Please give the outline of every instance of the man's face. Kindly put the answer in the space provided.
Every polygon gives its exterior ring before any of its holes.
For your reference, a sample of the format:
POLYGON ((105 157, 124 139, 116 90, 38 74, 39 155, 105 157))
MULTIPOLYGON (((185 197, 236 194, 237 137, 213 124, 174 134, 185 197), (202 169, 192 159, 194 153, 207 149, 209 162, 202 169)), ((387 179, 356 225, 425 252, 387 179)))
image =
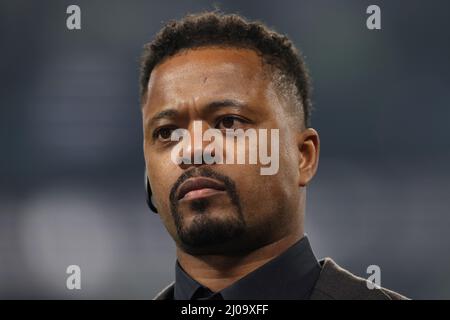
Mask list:
MULTIPOLYGON (((286 99, 280 96, 260 58, 253 50, 243 49, 206 47, 184 51, 166 60, 154 69, 149 80, 147 98, 143 105, 144 151, 146 166, 155 204, 165 226, 180 248, 192 254, 224 254, 250 250, 279 239, 298 227, 302 220, 299 210, 301 196, 299 184, 301 154, 298 143, 301 132, 299 123, 294 124, 286 111, 286 99), (194 121, 200 121, 203 131, 209 128, 226 129, 279 129, 279 171, 273 175, 261 175, 261 164, 226 164, 176 164, 171 157, 171 151, 178 142, 169 140, 172 130, 179 128, 188 129, 193 138, 194 121)), ((193 160, 196 149, 204 149, 210 142, 205 142, 199 146, 190 145, 189 152, 193 160)))

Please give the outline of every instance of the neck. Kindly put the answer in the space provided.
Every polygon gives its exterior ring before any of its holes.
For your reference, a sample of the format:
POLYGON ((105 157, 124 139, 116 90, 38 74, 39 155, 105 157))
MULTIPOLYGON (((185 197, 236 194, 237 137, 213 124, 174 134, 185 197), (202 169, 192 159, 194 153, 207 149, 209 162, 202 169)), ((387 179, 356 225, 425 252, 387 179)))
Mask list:
POLYGON ((178 261, 184 270, 194 279, 204 286, 215 292, 219 291, 231 285, 240 279, 278 256, 303 237, 303 232, 289 235, 267 245, 261 247, 243 256, 234 256, 212 255, 197 256, 191 255, 177 248, 177 255, 178 261))

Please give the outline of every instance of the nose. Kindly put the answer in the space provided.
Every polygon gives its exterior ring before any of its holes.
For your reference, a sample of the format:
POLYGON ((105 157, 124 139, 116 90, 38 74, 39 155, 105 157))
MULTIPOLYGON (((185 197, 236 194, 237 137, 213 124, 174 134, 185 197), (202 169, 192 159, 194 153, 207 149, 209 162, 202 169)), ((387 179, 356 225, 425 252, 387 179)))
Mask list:
MULTIPOLYGON (((184 142, 183 150, 180 156, 182 157, 180 167, 185 170, 193 166, 195 167, 200 166, 206 164, 204 156, 205 150, 211 143, 211 141, 204 141, 204 132, 210 128, 207 122, 199 120, 194 120, 190 125, 187 130, 188 134, 187 137, 183 138, 184 142)), ((216 152, 215 148, 208 147, 208 156, 214 157, 216 152)))

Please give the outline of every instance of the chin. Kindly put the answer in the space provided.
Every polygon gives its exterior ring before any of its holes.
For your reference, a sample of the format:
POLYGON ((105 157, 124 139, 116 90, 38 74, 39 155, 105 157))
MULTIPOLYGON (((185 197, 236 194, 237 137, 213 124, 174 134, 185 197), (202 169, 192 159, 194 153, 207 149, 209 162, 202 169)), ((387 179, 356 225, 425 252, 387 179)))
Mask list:
POLYGON ((218 211, 210 211, 195 215, 183 221, 182 227, 177 230, 178 242, 181 248, 188 253, 203 254, 222 254, 231 250, 235 251, 237 247, 242 244, 241 239, 246 231, 246 226, 244 221, 240 219, 238 214, 229 212, 222 212, 218 211))

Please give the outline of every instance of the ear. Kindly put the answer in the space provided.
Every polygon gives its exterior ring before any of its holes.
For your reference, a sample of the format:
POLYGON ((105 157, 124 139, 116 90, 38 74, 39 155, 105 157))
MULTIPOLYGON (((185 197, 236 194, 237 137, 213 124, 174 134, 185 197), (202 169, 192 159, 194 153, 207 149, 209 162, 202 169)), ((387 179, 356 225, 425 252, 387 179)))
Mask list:
POLYGON ((316 130, 311 128, 307 128, 299 134, 298 143, 299 152, 300 156, 299 161, 299 186, 305 187, 316 173, 318 165, 319 159, 320 143, 319 136, 316 130))

